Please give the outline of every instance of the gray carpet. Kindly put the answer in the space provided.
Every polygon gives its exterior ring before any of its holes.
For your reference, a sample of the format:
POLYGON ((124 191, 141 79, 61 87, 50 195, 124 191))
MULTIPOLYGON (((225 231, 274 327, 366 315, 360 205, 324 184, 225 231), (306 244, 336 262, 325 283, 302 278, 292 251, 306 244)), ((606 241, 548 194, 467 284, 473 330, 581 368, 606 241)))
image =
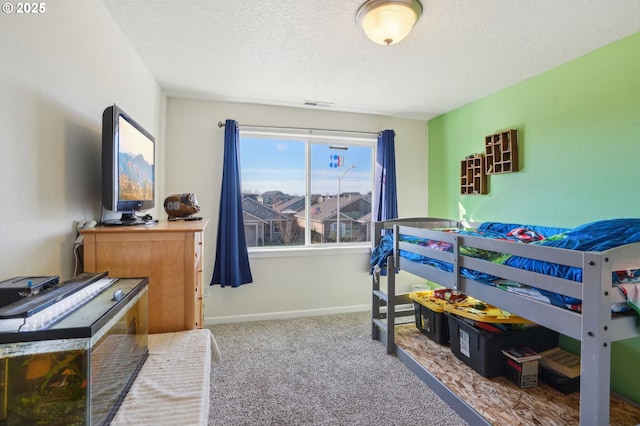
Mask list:
POLYGON ((463 420, 400 361, 395 356, 387 355, 382 344, 371 339, 370 313, 366 312, 309 317, 295 319, 214 325, 210 326, 220 348, 222 359, 212 367, 209 425, 368 425, 467 425, 463 420))

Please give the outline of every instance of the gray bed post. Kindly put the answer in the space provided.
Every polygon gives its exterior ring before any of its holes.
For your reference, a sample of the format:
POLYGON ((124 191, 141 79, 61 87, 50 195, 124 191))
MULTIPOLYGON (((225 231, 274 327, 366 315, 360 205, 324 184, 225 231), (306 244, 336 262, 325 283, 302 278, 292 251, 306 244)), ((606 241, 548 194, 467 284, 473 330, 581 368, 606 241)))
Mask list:
MULTIPOLYGON (((372 339, 376 340, 380 340, 380 331, 379 327, 380 315, 380 301, 381 297, 380 292, 380 273, 379 268, 373 268, 371 272, 372 278, 372 304, 371 313, 372 339)), ((372 252, 379 243, 381 230, 380 229, 379 223, 374 221, 371 225, 372 229, 372 252)))
POLYGON ((459 292, 460 288, 460 265, 459 267, 460 261, 459 242, 459 238, 457 235, 454 239, 453 246, 454 261, 453 262, 453 289, 459 292))
POLYGON ((389 256, 387 260, 387 293, 388 297, 387 306, 387 339, 386 344, 387 354, 391 354, 395 353, 395 322, 396 308, 395 304, 396 300, 395 280, 396 276, 394 256, 389 256))
POLYGON ((611 338, 609 331, 611 324, 611 268, 606 265, 608 258, 601 254, 585 252, 583 258, 583 291, 582 304, 581 359, 580 394, 580 425, 609 425, 610 393, 611 338))
POLYGON ((372 339, 380 341, 380 328, 378 322, 380 318, 380 305, 379 301, 381 296, 379 295, 380 289, 380 274, 379 270, 375 269, 372 273, 372 310, 371 314, 372 322, 371 324, 372 328, 372 339))

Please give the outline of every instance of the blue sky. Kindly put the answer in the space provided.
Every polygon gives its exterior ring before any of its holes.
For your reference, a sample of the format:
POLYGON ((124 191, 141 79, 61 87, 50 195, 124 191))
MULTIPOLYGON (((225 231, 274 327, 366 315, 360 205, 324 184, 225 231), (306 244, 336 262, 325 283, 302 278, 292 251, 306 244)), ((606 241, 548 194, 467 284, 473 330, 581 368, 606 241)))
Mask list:
MULTIPOLYGON (((240 159, 242 171, 242 192, 261 193, 267 191, 278 190, 291 195, 305 195, 305 141, 267 139, 243 137, 240 144, 240 159)), ((338 150, 330 149, 328 144, 313 143, 311 151, 311 193, 324 194, 337 194, 338 179, 351 164, 356 166, 349 170, 340 181, 340 191, 366 193, 371 190, 372 180, 372 147, 362 146, 349 146, 349 150, 338 150), (337 167, 336 155, 341 157, 341 165, 337 167)))
POLYGON ((144 134, 140 132, 126 120, 121 117, 119 119, 119 151, 122 152, 128 153, 134 156, 141 154, 149 165, 154 165, 154 142, 147 138, 144 134))

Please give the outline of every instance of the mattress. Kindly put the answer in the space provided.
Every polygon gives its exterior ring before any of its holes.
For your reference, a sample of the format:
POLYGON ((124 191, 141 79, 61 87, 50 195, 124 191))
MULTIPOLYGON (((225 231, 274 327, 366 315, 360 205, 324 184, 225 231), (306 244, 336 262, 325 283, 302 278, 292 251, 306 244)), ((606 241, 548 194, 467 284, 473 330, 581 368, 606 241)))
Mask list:
POLYGON ((111 423, 115 425, 206 425, 209 411, 209 395, 211 363, 219 360, 220 356, 219 349, 211 331, 207 329, 198 329, 171 333, 149 334, 149 356, 139 373, 111 423))

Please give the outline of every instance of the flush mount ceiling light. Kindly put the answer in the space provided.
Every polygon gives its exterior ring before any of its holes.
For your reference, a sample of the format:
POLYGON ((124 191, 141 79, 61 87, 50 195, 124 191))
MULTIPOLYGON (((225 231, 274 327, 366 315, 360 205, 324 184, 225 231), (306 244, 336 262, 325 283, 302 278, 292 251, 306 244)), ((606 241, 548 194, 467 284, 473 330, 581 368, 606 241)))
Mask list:
POLYGON ((388 46, 399 42, 405 38, 409 33, 422 14, 422 6, 419 0, 368 0, 358 8, 356 16, 356 22, 361 26, 368 37, 375 43, 388 46))

